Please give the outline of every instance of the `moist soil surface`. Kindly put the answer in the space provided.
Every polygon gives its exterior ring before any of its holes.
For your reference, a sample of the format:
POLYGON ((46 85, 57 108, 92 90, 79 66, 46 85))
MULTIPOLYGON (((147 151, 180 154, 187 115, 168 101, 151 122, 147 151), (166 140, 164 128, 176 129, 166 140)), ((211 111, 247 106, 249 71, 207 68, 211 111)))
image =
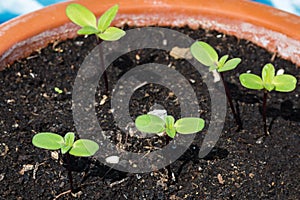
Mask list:
MULTIPOLYGON (((235 70, 224 73, 225 79, 230 88, 234 103, 244 127, 239 131, 228 105, 224 126, 220 137, 211 152, 203 158, 198 157, 202 142, 208 131, 212 117, 212 103, 204 77, 216 78, 216 87, 212 92, 221 88, 221 84, 212 73, 200 74, 195 67, 184 59, 175 59, 168 51, 153 49, 143 49, 132 51, 117 58, 106 71, 108 79, 108 91, 105 90, 105 82, 101 78, 95 96, 95 112, 103 134, 120 149, 136 153, 150 153, 164 147, 168 141, 164 135, 145 135, 136 130, 132 123, 138 115, 144 114, 155 108, 163 108, 177 119, 183 116, 181 108, 181 100, 190 99, 190 96, 183 96, 187 82, 175 81, 176 93, 171 88, 160 84, 147 82, 145 77, 158 76, 152 70, 140 76, 140 85, 132 92, 129 102, 124 102, 132 122, 127 124, 124 130, 120 129, 114 117, 118 107, 113 108, 111 104, 112 96, 115 87, 130 86, 130 79, 126 79, 122 86, 116 84, 129 70, 146 63, 159 63, 183 75, 196 94, 197 111, 201 118, 205 119, 206 125, 202 131, 196 134, 192 143, 182 155, 168 167, 145 173, 132 173, 116 170, 94 158, 72 158, 73 182, 79 199, 229 199, 300 199, 299 171, 300 133, 300 106, 299 97, 300 91, 299 82, 295 91, 288 93, 271 92, 268 97, 267 121, 270 134, 266 137, 263 132, 262 114, 261 109, 263 92, 245 89, 241 85, 238 78, 239 74, 249 71, 260 75, 264 64, 272 62, 277 70, 284 69, 286 73, 295 75, 299 81, 299 70, 295 65, 272 54, 248 41, 242 40, 213 31, 198 30, 194 31, 187 28, 173 28, 197 40, 202 40, 214 46, 220 55, 230 54, 230 58, 235 57, 241 58, 242 62, 235 70)), ((68 132, 72 131, 78 134, 73 118, 72 109, 72 99, 73 87, 77 73, 84 59, 97 44, 95 36, 90 36, 54 43, 25 59, 15 62, 0 73, 0 199, 71 199, 65 159, 61 159, 58 151, 50 151, 34 147, 31 142, 33 136, 39 132, 53 132, 63 135, 68 132), (55 88, 61 89, 62 93, 56 92, 55 88)), ((174 142, 174 151, 179 148, 174 142)), ((120 95, 127 95, 121 90, 120 95)))

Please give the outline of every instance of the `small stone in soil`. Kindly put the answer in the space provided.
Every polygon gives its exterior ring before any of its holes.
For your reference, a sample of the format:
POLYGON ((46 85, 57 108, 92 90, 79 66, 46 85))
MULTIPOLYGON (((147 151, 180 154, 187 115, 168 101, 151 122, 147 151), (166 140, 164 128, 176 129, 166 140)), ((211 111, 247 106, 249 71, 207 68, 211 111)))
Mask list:
POLYGON ((103 97, 100 102, 100 105, 104 105, 108 97, 105 95, 103 95, 103 97))
POLYGON ((58 160, 59 156, 58 152, 57 151, 53 151, 52 153, 51 151, 51 158, 55 159, 53 160, 58 160))
POLYGON ((140 57, 137 53, 135 57, 137 59, 135 60, 140 60, 140 57))
POLYGON ((279 69, 276 74, 276 75, 280 75, 284 74, 284 69, 279 69))
POLYGON ((212 72, 214 80, 213 82, 215 83, 220 81, 220 77, 219 73, 215 70, 212 71, 212 72))
POLYGON ((34 169, 34 165, 30 164, 27 164, 23 165, 23 167, 19 172, 20 175, 25 175, 23 174, 27 171, 33 170, 34 169))
POLYGON ((15 100, 13 99, 8 99, 7 102, 8 104, 13 103, 15 103, 15 100))
POLYGON ((151 111, 146 114, 150 114, 155 115, 161 118, 162 119, 164 119, 167 115, 167 111, 164 109, 155 109, 151 111))
POLYGON ((0 143, 0 156, 5 156, 9 150, 8 146, 4 143, 0 143))
POLYGON ((2 181, 4 179, 5 175, 6 174, 2 173, 0 175, 0 181, 2 181))
POLYGON ((110 156, 105 159, 107 163, 114 164, 120 163, 119 162, 120 158, 117 156, 110 156))
POLYGON ((221 174, 218 174, 217 177, 220 184, 224 184, 225 181, 223 179, 221 174))
POLYGON ((256 144, 262 144, 264 139, 264 137, 261 137, 256 140, 256 144))
POLYGON ((141 177, 139 174, 136 174, 136 176, 138 180, 142 178, 141 177))
POLYGON ((191 52, 190 54, 190 49, 188 48, 173 47, 170 53, 170 57, 171 56, 176 59, 191 59, 192 57, 191 52))

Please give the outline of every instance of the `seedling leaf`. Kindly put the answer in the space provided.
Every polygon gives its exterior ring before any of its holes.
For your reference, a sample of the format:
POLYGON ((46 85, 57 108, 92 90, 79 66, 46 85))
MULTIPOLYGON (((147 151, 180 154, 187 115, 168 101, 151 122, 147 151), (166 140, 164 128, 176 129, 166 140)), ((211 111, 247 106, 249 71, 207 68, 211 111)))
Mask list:
POLYGON ((169 137, 174 138, 176 134, 176 130, 173 126, 173 128, 166 128, 166 132, 169 137))
POLYGON ((82 27, 89 26, 97 28, 96 24, 97 22, 95 15, 87 8, 79 4, 72 3, 68 5, 66 9, 66 14, 71 21, 76 24, 82 27))
POLYGON ((275 70, 274 66, 270 63, 269 63, 265 65, 262 70, 262 79, 264 83, 267 83, 272 84, 272 81, 275 76, 275 70))
POLYGON ((213 66, 217 66, 218 62, 218 55, 214 48, 210 46, 210 45, 206 43, 201 41, 197 41, 191 46, 190 50, 192 54, 198 61, 204 65, 211 67, 213 66))
POLYGON ((121 29, 114 27, 110 27, 103 33, 96 34, 103 40, 108 41, 114 41, 118 40, 126 34, 126 32, 121 29))
POLYGON ((72 132, 68 132, 64 137, 64 144, 61 148, 62 155, 63 154, 64 154, 68 152, 72 146, 74 142, 75 138, 75 134, 72 132))
POLYGON ((160 133, 164 131, 165 129, 165 121, 159 117, 155 115, 149 114, 145 114, 147 115, 141 115, 136 118, 135 123, 137 129, 142 132, 149 133, 160 133))
POLYGON ((258 90, 265 88, 264 87, 262 80, 260 77, 254 74, 252 74, 244 73, 239 76, 239 77, 241 84, 245 87, 249 89, 253 89, 258 90))
POLYGON ((64 141, 63 137, 57 134, 48 132, 43 132, 35 135, 32 140, 33 145, 40 148, 51 150, 57 150, 61 148, 64 143, 64 141))
POLYGON ((176 121, 175 126, 175 128, 178 133, 185 134, 190 134, 195 133, 200 131, 204 128, 205 122, 203 119, 199 118, 196 118, 188 117, 186 118, 182 118, 176 121))
POLYGON ((241 61, 241 59, 239 58, 234 58, 229 60, 222 66, 224 67, 220 67, 218 70, 218 72, 223 72, 235 69, 237 66, 241 61))
POLYGON ((85 35, 96 34, 100 32, 94 27, 90 26, 86 26, 77 31, 77 34, 81 35, 85 35))
POLYGON ((273 65, 269 63, 265 65, 262 70, 262 79, 265 89, 269 90, 267 91, 272 91, 274 88, 275 87, 272 82, 273 82, 273 80, 275 76, 275 69, 273 65))
POLYGON ((115 5, 110 8, 99 18, 98 23, 98 28, 101 33, 102 33, 108 28, 115 17, 118 11, 118 5, 115 5))
POLYGON ((273 83, 275 86, 275 90, 281 92, 290 92, 294 90, 296 88, 297 80, 294 76, 287 74, 281 74, 283 75, 278 75, 274 77, 273 82, 273 83))
POLYGON ((70 151, 69 150, 69 154, 76 156, 86 157, 94 155, 98 150, 99 149, 99 145, 95 142, 91 140, 85 139, 80 139, 75 141, 70 151))
POLYGON ((67 153, 70 149, 72 147, 65 145, 61 147, 61 153, 63 154, 67 153))
POLYGON ((218 68, 222 68, 226 62, 229 56, 227 55, 225 55, 221 57, 218 63, 218 68))
POLYGON ((54 91, 58 93, 58 94, 62 94, 63 92, 60 88, 56 87, 54 87, 54 91))
POLYGON ((166 116, 165 120, 166 128, 166 132, 169 137, 174 138, 176 134, 176 131, 174 127, 174 123, 175 121, 174 117, 169 115, 170 116, 166 116))
POLYGON ((172 128, 174 125, 175 120, 173 116, 168 115, 168 116, 165 117, 165 121, 167 129, 168 128, 172 128))

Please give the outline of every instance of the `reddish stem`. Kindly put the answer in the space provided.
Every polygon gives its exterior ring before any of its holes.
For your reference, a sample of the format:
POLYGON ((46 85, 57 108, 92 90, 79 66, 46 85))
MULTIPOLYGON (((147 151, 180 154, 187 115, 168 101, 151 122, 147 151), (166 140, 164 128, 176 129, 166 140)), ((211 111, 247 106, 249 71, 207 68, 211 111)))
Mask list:
POLYGON ((99 49, 100 65, 100 66, 103 71, 103 76, 105 88, 105 93, 108 93, 108 78, 104 65, 104 60, 102 46, 99 44, 103 41, 98 37, 97 38, 97 45, 99 49))
POLYGON ((266 90, 264 90, 263 103, 263 115, 264 131, 265 135, 268 135, 269 134, 267 128, 266 116, 267 108, 266 103, 267 105, 267 96, 268 94, 266 90))
MULTIPOLYGON (((171 164, 168 165, 166 167, 168 174, 169 184, 172 180, 172 174, 171 165, 170 167, 171 164)), ((170 142, 170 138, 171 139, 167 134, 166 139, 166 144, 167 146, 170 142)), ((175 182, 176 180, 176 176, 174 173, 175 177, 175 182)))
POLYGON ((68 173, 68 177, 71 191, 71 193, 74 193, 75 192, 73 184, 73 180, 72 173, 70 165, 71 164, 70 160, 70 156, 68 152, 66 155, 67 169, 68 173))
POLYGON ((239 130, 242 129, 242 124, 240 119, 239 116, 238 116, 233 104, 232 98, 227 84, 224 78, 223 72, 218 73, 220 74, 225 90, 226 96, 230 106, 232 112, 239 130))

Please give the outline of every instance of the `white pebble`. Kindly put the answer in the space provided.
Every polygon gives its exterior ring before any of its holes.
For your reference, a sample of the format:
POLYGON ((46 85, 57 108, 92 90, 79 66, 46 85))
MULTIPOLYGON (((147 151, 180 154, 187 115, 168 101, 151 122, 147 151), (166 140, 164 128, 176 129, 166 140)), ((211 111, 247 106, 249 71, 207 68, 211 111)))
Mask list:
POLYGON ((219 81, 220 81, 220 77, 219 73, 215 70, 213 70, 212 73, 213 73, 214 81, 215 83, 219 81))
POLYGON ((163 45, 166 46, 167 44, 167 40, 165 38, 163 41, 163 45))
POLYGON ((107 163, 114 164, 115 164, 119 163, 120 159, 118 156, 110 156, 105 159, 107 163))
POLYGON ((276 75, 280 75, 284 74, 284 69, 279 69, 276 74, 276 75))
POLYGON ((155 109, 153 110, 148 112, 147 114, 150 114, 155 115, 159 117, 164 120, 167 115, 167 111, 164 109, 155 109))
POLYGON ((51 158, 55 160, 58 160, 59 159, 59 155, 57 151, 52 151, 51 154, 51 158))

